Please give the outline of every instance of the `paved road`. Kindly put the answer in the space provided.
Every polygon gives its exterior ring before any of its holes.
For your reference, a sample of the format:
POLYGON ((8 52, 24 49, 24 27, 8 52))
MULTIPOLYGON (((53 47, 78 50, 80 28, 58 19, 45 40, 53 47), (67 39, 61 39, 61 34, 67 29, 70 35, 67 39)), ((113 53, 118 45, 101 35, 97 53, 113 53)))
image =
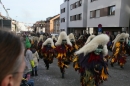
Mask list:
MULTIPOLYGON (((33 77, 33 78, 35 82, 35 86, 81 86, 80 83, 79 77, 80 77, 77 71, 76 73, 72 66, 72 64, 70 65, 68 69, 66 69, 66 71, 65 78, 63 79, 61 78, 61 74, 59 69, 57 65, 57 59, 55 59, 53 63, 50 65, 50 69, 48 70, 46 70, 43 60, 41 59, 39 63, 39 67, 38 74, 40 74, 36 77, 33 77)), ((125 66, 124 69, 120 69, 120 68, 116 63, 114 67, 113 69, 109 64, 109 73, 110 75, 107 81, 106 81, 102 84, 99 86, 130 86, 130 57, 128 57, 127 61, 128 61, 125 66)))

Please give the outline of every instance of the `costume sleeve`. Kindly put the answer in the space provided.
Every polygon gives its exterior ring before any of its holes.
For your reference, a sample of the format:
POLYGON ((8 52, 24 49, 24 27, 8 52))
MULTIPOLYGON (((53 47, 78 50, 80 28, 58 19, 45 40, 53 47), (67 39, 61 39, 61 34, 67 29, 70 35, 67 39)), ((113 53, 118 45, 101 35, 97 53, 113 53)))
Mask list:
POLYGON ((115 51, 114 56, 116 57, 119 53, 120 47, 120 43, 116 43, 115 51))

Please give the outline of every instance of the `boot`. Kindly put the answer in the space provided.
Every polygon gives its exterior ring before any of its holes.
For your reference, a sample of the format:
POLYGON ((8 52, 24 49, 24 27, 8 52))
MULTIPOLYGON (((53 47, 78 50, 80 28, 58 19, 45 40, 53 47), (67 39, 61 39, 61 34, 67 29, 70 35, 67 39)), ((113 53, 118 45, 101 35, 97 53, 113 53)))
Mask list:
POLYGON ((111 67, 114 67, 113 63, 111 61, 111 67))
POLYGON ((62 78, 64 78, 64 73, 62 73, 62 78))
POLYGON ((38 76, 37 71, 36 69, 35 72, 35 76, 38 76))
POLYGON ((32 71, 31 74, 31 76, 34 76, 34 71, 32 71))

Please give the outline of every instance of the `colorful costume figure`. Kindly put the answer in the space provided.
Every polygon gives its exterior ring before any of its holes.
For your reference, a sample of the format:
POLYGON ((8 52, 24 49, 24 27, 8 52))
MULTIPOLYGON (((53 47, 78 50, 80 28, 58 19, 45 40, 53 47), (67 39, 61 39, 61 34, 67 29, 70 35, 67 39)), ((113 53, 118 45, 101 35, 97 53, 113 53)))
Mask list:
POLYGON ((93 35, 89 36, 85 44, 88 44, 95 36, 96 35, 93 35))
POLYGON ((128 41, 129 34, 125 33, 120 34, 117 38, 116 36, 116 39, 114 40, 113 49, 112 47, 113 51, 113 54, 111 58, 111 65, 113 68, 114 63, 118 62, 118 63, 122 69, 123 67, 126 62, 126 49, 128 41))
MULTIPOLYGON (((78 69, 80 73, 85 71, 82 71, 82 69, 79 65, 78 61, 78 57, 76 55, 73 61, 74 65, 73 63, 73 66, 77 72, 78 69)), ((86 46, 95 36, 96 35, 93 35, 89 36, 85 44, 86 46)))
POLYGON ((79 48, 83 47, 84 43, 83 39, 83 35, 81 35, 76 42, 76 44, 77 44, 79 48))
POLYGON ((86 45, 83 46, 80 50, 75 53, 75 55, 78 55, 79 63, 80 66, 84 72, 80 72, 82 73, 81 76, 81 82, 82 86, 99 86, 99 84, 108 78, 108 72, 107 63, 105 59, 104 60, 104 55, 105 57, 108 53, 108 50, 106 46, 107 42, 109 41, 109 37, 107 35, 103 34, 99 35, 94 38, 86 45))
POLYGON ((42 48, 42 53, 44 62, 46 66, 47 71, 49 68, 49 64, 51 64, 53 62, 54 54, 55 56, 54 47, 55 49, 53 41, 51 38, 49 38, 43 43, 42 48))
POLYGON ((69 53, 71 52, 72 46, 71 48, 72 45, 66 33, 67 32, 62 31, 64 32, 61 32, 55 45, 56 45, 56 49, 58 62, 58 65, 60 69, 62 74, 62 78, 64 78, 65 68, 69 67, 68 66, 69 63, 70 65, 71 59, 69 53))
POLYGON ((54 43, 54 46, 57 41, 57 39, 54 34, 52 37, 52 39, 54 43))

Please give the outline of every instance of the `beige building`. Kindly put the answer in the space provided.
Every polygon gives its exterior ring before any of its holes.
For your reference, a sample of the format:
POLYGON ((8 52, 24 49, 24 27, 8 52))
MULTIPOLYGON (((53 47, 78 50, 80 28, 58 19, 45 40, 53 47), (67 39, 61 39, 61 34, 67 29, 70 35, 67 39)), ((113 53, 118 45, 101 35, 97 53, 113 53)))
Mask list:
POLYGON ((50 19, 50 33, 59 33, 59 24, 60 14, 59 14, 55 16, 50 19))

